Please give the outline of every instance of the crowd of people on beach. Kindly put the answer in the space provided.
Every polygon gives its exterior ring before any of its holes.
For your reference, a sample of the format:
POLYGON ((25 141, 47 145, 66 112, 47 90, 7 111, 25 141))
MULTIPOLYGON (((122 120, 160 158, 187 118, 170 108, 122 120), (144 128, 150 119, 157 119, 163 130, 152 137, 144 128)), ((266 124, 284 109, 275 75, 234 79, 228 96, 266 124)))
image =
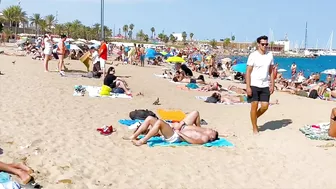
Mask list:
MULTIPOLYGON (((314 73, 307 80, 302 72, 297 72, 297 67, 295 63, 291 66, 292 77, 290 80, 284 79, 278 71, 278 64, 274 64, 272 52, 267 52, 268 36, 262 36, 257 39, 258 50, 250 54, 247 63, 246 73, 240 73, 230 69, 237 64, 237 60, 222 61, 220 52, 189 47, 184 49, 166 48, 155 48, 156 56, 147 60, 147 65, 166 65, 171 67, 166 69, 160 76, 175 83, 185 83, 179 88, 188 90, 192 89, 210 93, 205 102, 210 103, 251 103, 250 116, 253 133, 258 133, 257 119, 268 110, 269 105, 279 103, 278 101, 270 102, 270 96, 275 90, 312 98, 329 99, 336 97, 336 77, 328 76, 326 82, 320 81, 320 74, 314 73), (239 79, 247 85, 245 89, 234 85, 224 88, 219 81, 207 82, 206 78, 221 79, 239 79), (178 57, 184 60, 183 62, 166 63, 169 57, 178 57)), ((136 43, 133 47, 110 45, 102 38, 100 46, 87 48, 80 54, 72 55, 65 43, 68 36, 61 35, 61 39, 56 46, 49 32, 42 39, 37 39, 35 44, 26 44, 23 49, 35 59, 44 60, 44 71, 49 72, 48 62, 53 58, 57 59, 59 63, 57 68, 61 76, 66 76, 64 59, 69 56, 75 59, 79 59, 87 53, 91 63, 89 73, 96 78, 103 78, 101 93, 121 93, 132 96, 132 92, 125 79, 116 75, 116 66, 107 68, 106 62, 111 55, 116 55, 114 61, 120 61, 125 64, 136 65, 144 67, 148 48, 136 43)), ((141 124, 137 126, 133 134, 123 139, 132 141, 134 145, 139 146, 146 144, 149 139, 155 136, 161 136, 167 143, 174 143, 183 141, 193 144, 205 144, 219 139, 219 133, 213 129, 202 127, 200 114, 196 109, 179 122, 169 122, 152 115, 148 115, 141 124), (144 136, 139 138, 140 134, 144 136)), ((24 164, 6 164, 0 162, 0 170, 17 175, 25 185, 32 180, 32 170, 24 164)), ((329 136, 336 137, 336 107, 331 111, 329 136)), ((98 129, 103 134, 109 134, 114 131, 110 126, 98 129)))

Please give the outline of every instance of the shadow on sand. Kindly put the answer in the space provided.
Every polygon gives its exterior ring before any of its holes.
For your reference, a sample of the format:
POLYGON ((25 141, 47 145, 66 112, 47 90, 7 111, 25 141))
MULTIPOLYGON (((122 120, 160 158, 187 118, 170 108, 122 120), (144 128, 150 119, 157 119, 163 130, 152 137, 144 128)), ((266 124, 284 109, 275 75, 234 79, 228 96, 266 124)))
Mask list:
POLYGON ((281 119, 283 120, 278 120, 270 121, 266 123, 261 127, 260 127, 259 131, 274 130, 281 129, 279 128, 285 127, 291 124, 292 122, 292 120, 290 119, 281 119))

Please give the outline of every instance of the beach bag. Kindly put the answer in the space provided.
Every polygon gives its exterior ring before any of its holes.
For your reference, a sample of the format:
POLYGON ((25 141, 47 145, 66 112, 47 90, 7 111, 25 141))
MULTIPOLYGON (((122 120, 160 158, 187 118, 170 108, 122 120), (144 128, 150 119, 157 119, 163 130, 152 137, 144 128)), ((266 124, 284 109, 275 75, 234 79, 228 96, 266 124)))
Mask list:
POLYGON ((103 85, 101 88, 100 95, 103 96, 110 96, 110 93, 112 89, 108 86, 107 85, 103 85))
POLYGON ((144 120, 149 116, 155 117, 157 118, 156 114, 153 112, 147 109, 146 110, 142 109, 138 110, 135 110, 129 113, 129 117, 133 120, 144 120))
POLYGON ((211 97, 207 97, 207 100, 206 98, 205 102, 210 103, 217 103, 218 101, 219 100, 214 97, 210 96, 211 97))
POLYGON ((317 89, 316 91, 315 89, 313 90, 309 93, 309 98, 311 98, 315 99, 319 96, 318 95, 317 89))

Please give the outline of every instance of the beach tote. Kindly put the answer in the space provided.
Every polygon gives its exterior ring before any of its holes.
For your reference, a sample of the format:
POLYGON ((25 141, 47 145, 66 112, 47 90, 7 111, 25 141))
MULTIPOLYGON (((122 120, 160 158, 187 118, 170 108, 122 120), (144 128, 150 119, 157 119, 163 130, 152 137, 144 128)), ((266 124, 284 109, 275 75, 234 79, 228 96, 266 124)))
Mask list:
POLYGON ((146 109, 147 110, 141 109, 143 110, 135 110, 129 113, 129 117, 133 120, 145 120, 148 116, 157 117, 155 113, 151 111, 146 109))

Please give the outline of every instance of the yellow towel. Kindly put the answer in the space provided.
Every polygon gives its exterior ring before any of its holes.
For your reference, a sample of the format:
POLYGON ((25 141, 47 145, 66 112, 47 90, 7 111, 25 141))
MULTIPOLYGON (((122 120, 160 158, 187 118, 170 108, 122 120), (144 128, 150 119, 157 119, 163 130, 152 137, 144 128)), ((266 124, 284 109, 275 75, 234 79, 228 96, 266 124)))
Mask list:
POLYGON ((183 111, 179 110, 170 110, 158 109, 157 112, 160 119, 165 120, 178 121, 182 121, 186 116, 186 115, 183 111))

